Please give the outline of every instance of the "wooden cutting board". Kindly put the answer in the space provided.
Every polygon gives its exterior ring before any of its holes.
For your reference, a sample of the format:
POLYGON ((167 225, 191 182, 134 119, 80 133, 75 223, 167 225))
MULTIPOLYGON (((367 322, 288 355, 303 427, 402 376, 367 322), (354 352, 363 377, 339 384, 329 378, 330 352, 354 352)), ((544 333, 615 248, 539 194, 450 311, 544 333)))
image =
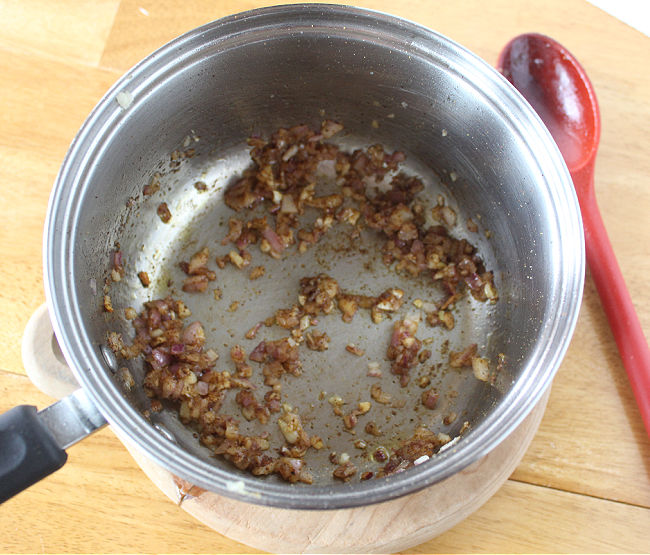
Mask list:
MULTIPOLYGON (((91 109, 112 83, 134 63, 175 36, 210 20, 271 2, 220 0, 60 0, 0 0, 0 202, 4 208, 0 234, 0 313, 0 411, 22 402, 44 406, 49 402, 25 378, 20 355, 21 334, 30 315, 44 300, 42 277, 42 229, 49 192, 70 141, 91 109)), ((575 337, 557 376, 539 432, 510 479, 480 510, 441 536, 409 550, 413 552, 650 552, 650 443, 642 427, 619 358, 589 275, 575 337)), ((494 64, 501 46, 520 32, 535 31, 549 34, 569 48, 585 66, 598 94, 603 120, 603 131, 596 170, 597 195, 608 231, 645 331, 650 337, 650 228, 647 217, 650 212, 650 157, 650 76, 647 59, 650 39, 582 0, 516 1, 503 0, 454 2, 365 0, 353 3, 408 18, 443 33, 494 64)), ((108 428, 69 450, 69 462, 61 471, 0 507, 0 552, 251 552, 256 551, 211 530, 177 507, 148 479, 108 428)))

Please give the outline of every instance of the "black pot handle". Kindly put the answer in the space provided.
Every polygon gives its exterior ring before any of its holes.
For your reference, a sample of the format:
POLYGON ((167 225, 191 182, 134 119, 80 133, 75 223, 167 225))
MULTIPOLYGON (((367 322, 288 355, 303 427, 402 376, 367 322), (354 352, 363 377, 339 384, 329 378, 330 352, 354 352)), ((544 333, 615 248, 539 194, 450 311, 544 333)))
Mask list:
POLYGON ((39 412, 32 406, 24 405, 13 408, 0 416, 0 504, 62 467, 68 458, 65 449, 105 425, 106 421, 81 389, 39 412))
POLYGON ((48 428, 39 418, 35 406, 22 405, 12 409, 0 416, 0 502, 3 502, 50 474, 62 467, 67 459, 67 454, 58 444, 48 428))

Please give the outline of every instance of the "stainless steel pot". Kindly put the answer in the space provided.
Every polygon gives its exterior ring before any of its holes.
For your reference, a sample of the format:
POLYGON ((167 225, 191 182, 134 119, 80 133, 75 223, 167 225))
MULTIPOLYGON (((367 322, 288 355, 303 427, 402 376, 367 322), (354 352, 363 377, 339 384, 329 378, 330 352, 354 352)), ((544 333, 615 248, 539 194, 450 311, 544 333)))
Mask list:
MULTIPOLYGON (((411 493, 449 477, 490 452, 516 428, 547 389, 563 357, 576 323, 583 285, 584 251, 578 206, 567 169, 549 133, 529 105, 494 69, 459 45, 427 29, 390 16, 359 9, 327 5, 293 5, 257 10, 219 20, 181 36, 142 61, 115 84, 90 115, 71 145, 50 199, 44 245, 46 292, 54 328, 64 354, 82 389, 38 414, 54 436, 54 444, 63 449, 107 421, 158 465, 202 488, 243 501, 286 508, 342 508, 374 503, 411 493), (454 205, 462 222, 479 214, 481 228, 491 236, 473 236, 489 267, 495 270, 501 300, 492 307, 477 311, 474 305, 464 306, 452 342, 478 342, 489 358, 505 352, 508 361, 494 386, 450 375, 442 381, 460 392, 457 409, 472 425, 468 433, 428 462, 395 476, 358 483, 320 483, 305 487, 251 477, 214 458, 171 413, 143 417, 150 402, 138 386, 129 392, 115 375, 119 364, 106 347, 107 331, 130 331, 118 312, 109 315, 101 310, 103 281, 110 273, 110 256, 118 241, 129 269, 126 279, 112 286, 111 297, 116 307, 135 306, 164 293, 180 254, 223 236, 218 225, 228 213, 219 196, 231 176, 247 164, 246 138, 297 123, 316 122, 325 117, 345 123, 344 146, 379 143, 407 152, 407 168, 423 177, 431 200, 442 192, 454 205), (157 202, 143 198, 142 191, 154 172, 162 172, 162 193, 174 216, 169 226, 156 217, 157 202), (196 156, 170 165, 170 154, 191 142, 196 156), (150 290, 141 288, 135 273, 146 268, 155 280, 150 290), (198 196, 192 184, 199 179, 213 186, 211 195, 198 196)), ((248 301, 248 308, 234 316, 198 301, 191 307, 197 318, 215 325, 210 334, 215 343, 229 337, 228 326, 246 330, 269 299, 256 300, 252 284, 233 276, 224 278, 224 287, 248 301)), ((389 278, 387 273, 360 274, 355 260, 328 261, 341 271, 341 279, 376 289, 389 278)), ((284 262, 270 268, 276 284, 272 297, 289 296, 297 266, 284 262)), ((351 390, 355 385, 341 374, 341 361, 332 358, 323 382, 351 390)), ((333 336, 348 337, 350 330, 338 323, 333 336)), ((139 383, 143 371, 133 362, 130 369, 139 383)), ((315 255, 306 265, 322 265, 315 255)))

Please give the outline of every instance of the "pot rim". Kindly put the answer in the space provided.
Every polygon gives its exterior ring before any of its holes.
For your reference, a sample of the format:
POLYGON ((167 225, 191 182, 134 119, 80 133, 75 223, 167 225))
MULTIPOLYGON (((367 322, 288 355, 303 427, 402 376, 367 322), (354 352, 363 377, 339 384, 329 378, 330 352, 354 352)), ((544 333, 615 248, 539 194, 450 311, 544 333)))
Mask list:
POLYGON ((148 457, 176 475, 200 487, 245 502, 295 509, 325 509, 346 508, 385 501, 413 492, 448 478, 490 452, 527 416, 549 386, 564 356, 576 324, 583 290, 585 262, 583 232, 578 203, 567 168, 548 130, 522 96, 490 65, 455 42, 423 26, 389 15, 365 9, 325 4, 305 4, 263 8, 229 16, 197 28, 169 42, 134 66, 109 90, 88 117, 70 146, 51 194, 44 234, 45 289, 53 326, 63 352, 80 384, 107 419, 139 447, 148 457), (471 68, 474 85, 507 120, 513 133, 519 134, 527 145, 535 137, 534 158, 548 182, 548 193, 556 209, 557 243, 557 288, 553 291, 563 306, 545 326, 532 358, 502 402, 473 430, 428 462, 403 473, 367 482, 300 487, 274 483, 251 476, 239 476, 198 459, 161 435, 122 395, 109 376, 99 349, 85 333, 74 282, 74 235, 80 212, 88 168, 101 150, 103 141, 123 114, 115 98, 120 91, 130 90, 136 107, 139 92, 157 84, 169 72, 198 57, 207 45, 224 44, 250 31, 291 34, 332 32, 351 37, 368 37, 410 50, 467 80, 458 70, 471 68))

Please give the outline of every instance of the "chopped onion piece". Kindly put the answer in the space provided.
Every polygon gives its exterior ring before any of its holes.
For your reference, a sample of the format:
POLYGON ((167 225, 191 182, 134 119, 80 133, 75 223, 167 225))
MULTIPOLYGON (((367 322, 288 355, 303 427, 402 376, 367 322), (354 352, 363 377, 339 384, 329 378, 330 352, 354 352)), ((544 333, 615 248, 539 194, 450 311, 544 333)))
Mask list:
POLYGON ((120 91, 116 96, 116 100, 122 109, 126 110, 132 104, 133 100, 133 96, 130 92, 126 91, 120 91))
POLYGON ((489 380, 489 363, 488 359, 480 357, 472 357, 472 367, 474 375, 478 380, 486 382, 489 380))
POLYGON ((280 212, 289 214, 292 213, 297 213, 298 209, 293 198, 291 194, 287 194, 282 197, 280 212))
POLYGON ((209 384, 206 382, 202 381, 198 381, 195 386, 196 390, 199 395, 207 395, 209 391, 209 384))

